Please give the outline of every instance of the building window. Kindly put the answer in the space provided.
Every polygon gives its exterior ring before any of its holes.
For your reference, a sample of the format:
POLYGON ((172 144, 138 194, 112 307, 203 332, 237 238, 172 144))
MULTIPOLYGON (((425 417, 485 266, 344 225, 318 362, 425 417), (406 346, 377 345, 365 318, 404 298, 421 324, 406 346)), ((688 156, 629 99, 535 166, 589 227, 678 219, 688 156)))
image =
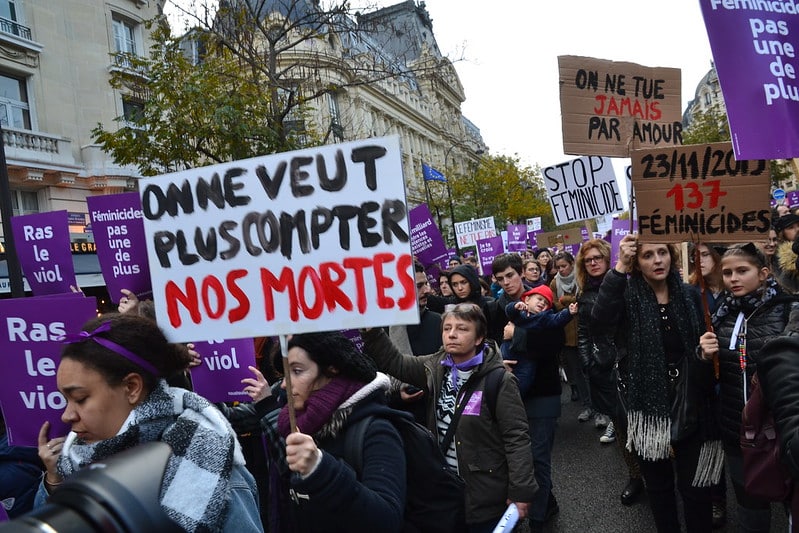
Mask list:
POLYGON ((14 216, 39 213, 38 196, 36 192, 30 191, 11 190, 12 213, 14 216))
POLYGON ((31 129, 30 110, 26 84, 26 80, 22 78, 0 73, 0 122, 5 128, 9 126, 22 129, 31 129))
POLYGON ((136 37, 137 25, 127 20, 114 15, 112 20, 115 51, 119 53, 137 54, 136 37))
POLYGON ((710 106, 712 103, 712 97, 711 93, 707 92, 704 95, 705 105, 710 106))
POLYGON ((333 93, 328 93, 328 108, 330 116, 330 124, 331 132, 335 141, 340 142, 344 142, 343 127, 341 123, 341 119, 337 95, 333 93))
POLYGON ((137 125, 139 121, 143 118, 144 112, 144 105, 142 102, 128 98, 123 97, 122 102, 123 117, 126 123, 130 125, 137 125))

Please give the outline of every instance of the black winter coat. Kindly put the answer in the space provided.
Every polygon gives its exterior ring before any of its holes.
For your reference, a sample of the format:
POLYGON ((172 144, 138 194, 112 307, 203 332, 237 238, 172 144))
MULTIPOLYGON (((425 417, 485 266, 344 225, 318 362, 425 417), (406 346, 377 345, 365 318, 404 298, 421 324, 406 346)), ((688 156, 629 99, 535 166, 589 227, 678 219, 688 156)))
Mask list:
MULTIPOLYGON (((720 387, 719 410, 719 424, 723 440, 734 445, 739 442, 742 410, 744 405, 743 394, 743 381, 737 342, 734 349, 729 348, 738 313, 732 312, 722 318, 715 328, 719 344, 719 375, 720 387)), ((757 309, 747 321, 746 347, 748 359, 746 370, 747 380, 747 390, 751 390, 751 379, 757 369, 762 349, 765 343, 781 335, 787 323, 792 306, 799 306, 795 299, 782 292, 757 309)))

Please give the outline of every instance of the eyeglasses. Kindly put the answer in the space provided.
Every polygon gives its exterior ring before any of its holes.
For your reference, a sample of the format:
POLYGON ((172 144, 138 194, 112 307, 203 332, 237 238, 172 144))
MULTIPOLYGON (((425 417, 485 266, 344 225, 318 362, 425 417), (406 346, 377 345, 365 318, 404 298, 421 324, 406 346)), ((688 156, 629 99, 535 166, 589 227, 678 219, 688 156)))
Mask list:
POLYGON ((605 258, 602 256, 590 256, 592 257, 588 257, 584 258, 584 263, 587 264, 598 263, 602 262, 605 258))

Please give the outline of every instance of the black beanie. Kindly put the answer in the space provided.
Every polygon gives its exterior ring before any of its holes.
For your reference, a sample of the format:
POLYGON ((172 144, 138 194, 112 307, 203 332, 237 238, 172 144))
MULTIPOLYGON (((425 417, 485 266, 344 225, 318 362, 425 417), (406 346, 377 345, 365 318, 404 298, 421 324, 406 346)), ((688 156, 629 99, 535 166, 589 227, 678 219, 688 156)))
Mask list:
POLYGON ((365 383, 371 382, 376 377, 376 368, 374 363, 370 358, 359 352, 353 343, 340 332, 326 332, 299 334, 292 336, 288 343, 288 349, 297 346, 308 352, 309 356, 323 371, 331 366, 338 370, 339 374, 365 383))

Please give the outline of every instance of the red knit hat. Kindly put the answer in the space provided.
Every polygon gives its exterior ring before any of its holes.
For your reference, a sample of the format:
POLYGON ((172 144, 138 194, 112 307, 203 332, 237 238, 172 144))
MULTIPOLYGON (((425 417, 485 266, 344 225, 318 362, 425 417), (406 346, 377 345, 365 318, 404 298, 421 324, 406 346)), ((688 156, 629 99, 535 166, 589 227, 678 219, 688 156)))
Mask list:
POLYGON ((544 297, 548 303, 548 307, 552 307, 553 303, 553 294, 550 288, 546 285, 540 285, 527 291, 523 295, 523 299, 534 294, 537 294, 544 297))

